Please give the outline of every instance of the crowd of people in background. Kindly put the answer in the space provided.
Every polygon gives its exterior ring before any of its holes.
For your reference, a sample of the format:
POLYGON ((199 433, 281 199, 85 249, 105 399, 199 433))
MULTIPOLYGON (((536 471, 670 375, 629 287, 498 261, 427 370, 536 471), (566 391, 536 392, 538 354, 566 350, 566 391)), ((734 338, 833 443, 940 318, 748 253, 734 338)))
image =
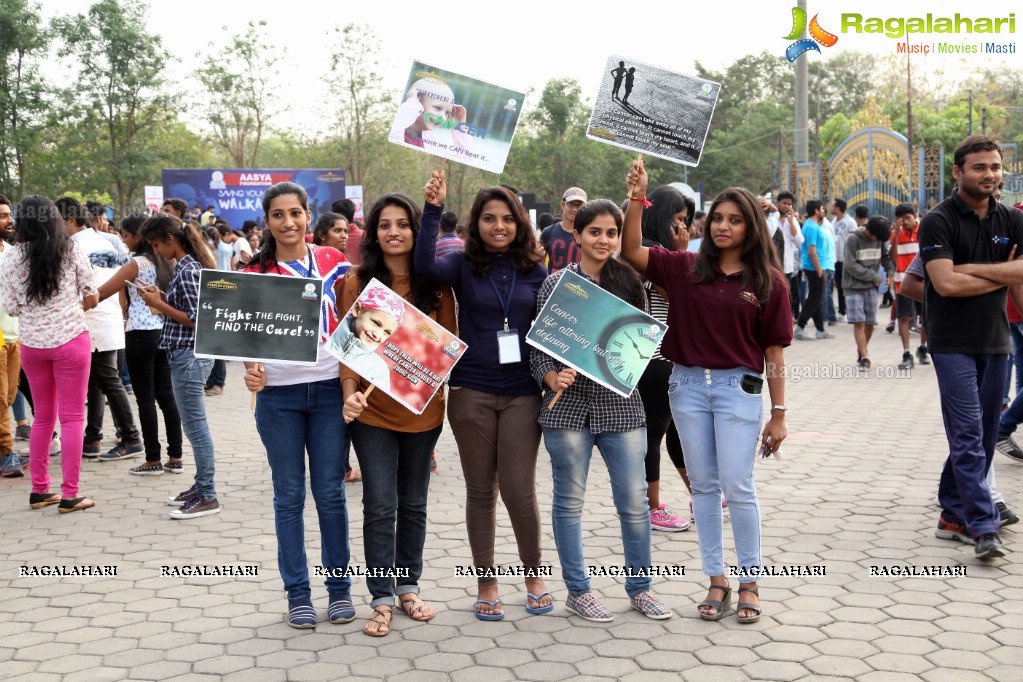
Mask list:
POLYGON ((996 202, 1001 176, 999 146, 985 136, 971 136, 956 149, 954 195, 924 214, 908 202, 894 208, 894 223, 840 197, 806 200, 799 212, 791 192, 757 196, 742 188, 725 189, 701 213, 693 198, 668 185, 649 191, 642 160, 628 168, 625 200, 592 199, 578 186, 562 193, 559 219, 543 213, 534 225, 512 187, 481 188, 465 220, 445 209, 447 186, 443 169, 430 175, 420 202, 402 194, 384 194, 358 222, 352 202, 342 199, 312 223, 305 191, 293 183, 276 184, 263 195, 263 213, 235 229, 207 208, 168 198, 158 214, 111 221, 103 205, 29 195, 17 203, 0 196, 0 402, 15 418, 0 420, 0 473, 9 479, 31 474, 30 507, 70 513, 97 505, 79 489, 82 458, 108 463, 144 456, 127 474, 151 476, 184 473, 183 434, 193 450, 194 483, 166 500, 174 520, 221 513, 206 399, 223 395, 228 365, 194 355, 199 272, 208 269, 318 278, 324 282, 319 360, 313 367, 247 362, 241 381, 256 397, 255 419, 272 474, 279 567, 288 602, 286 621, 295 628, 315 627, 317 620, 306 562, 304 522, 306 468, 318 516, 330 622, 354 620, 345 484, 361 480, 366 568, 386 571, 366 579, 373 612, 362 631, 371 636, 387 636, 396 607, 415 621, 429 621, 436 613, 420 596, 430 477, 445 416, 455 438, 466 491, 466 530, 479 580, 471 611, 484 622, 506 615, 494 566, 497 500, 504 500, 525 574, 526 613, 547 614, 556 602, 543 577, 536 467, 542 441, 552 465, 554 538, 572 614, 602 623, 615 617, 594 595, 585 568, 582 518, 590 460, 596 447, 607 467, 620 524, 630 606, 653 619, 671 618, 673 610, 651 591, 651 532, 683 532, 695 524, 709 592, 697 608, 701 619, 718 620, 734 612, 741 624, 759 620, 760 512, 753 476, 755 459, 776 452, 787 436, 783 350, 793 340, 834 340, 830 327, 851 324, 857 371, 871 371, 869 346, 886 290, 893 294, 888 330, 902 339, 901 371, 934 362, 950 449, 939 491, 938 537, 972 543, 983 560, 1004 555, 998 529, 1019 521, 995 489, 993 452, 1023 461, 1012 434, 1023 418, 1023 266, 1013 260, 1023 241, 1023 213, 996 202), (469 349, 423 413, 416 416, 326 351, 330 335, 374 278, 466 341, 469 349), (631 396, 624 398, 525 342, 525 335, 557 283, 570 271, 667 324, 668 333, 631 396), (665 441, 672 464, 692 495, 688 517, 660 498, 661 446, 665 441), (734 608, 724 563, 723 515, 730 515, 740 578, 734 608), (109 404, 117 445, 102 449, 105 406, 109 404), (60 456, 61 492, 51 490, 49 472, 51 457, 60 456), (17 405, 22 394, 35 414, 31 426, 17 405), (13 451, 17 439, 29 441, 28 457, 13 451), (1009 395, 1012 364, 1016 365, 1016 393, 1009 395), (138 427, 128 402, 129 392, 137 402, 138 427), (689 344, 692 337, 713 338, 714 344, 689 344), (765 382, 770 400, 766 423, 763 404, 765 382))

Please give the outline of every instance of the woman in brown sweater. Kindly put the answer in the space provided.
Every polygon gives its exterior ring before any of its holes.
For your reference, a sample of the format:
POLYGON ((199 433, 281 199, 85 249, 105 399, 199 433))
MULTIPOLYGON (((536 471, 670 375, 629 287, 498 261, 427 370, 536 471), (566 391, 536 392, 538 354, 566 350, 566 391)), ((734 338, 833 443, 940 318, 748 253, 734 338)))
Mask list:
MULTIPOLYGON (((401 609, 414 620, 425 621, 434 618, 434 609, 419 599, 418 581, 422 572, 427 516, 427 503, 431 455, 442 429, 444 410, 443 390, 438 392, 420 416, 415 414, 379 390, 366 397, 369 383, 343 364, 341 374, 345 402, 343 412, 363 474, 364 547, 368 587, 374 612, 362 631, 369 636, 388 635, 396 595, 401 609)), ((362 263, 337 284, 338 310, 349 310, 370 281, 376 278, 453 333, 457 333, 454 300, 449 286, 438 286, 414 270, 412 255, 422 213, 412 200, 401 194, 387 194, 375 203, 368 217, 360 247, 362 263)))

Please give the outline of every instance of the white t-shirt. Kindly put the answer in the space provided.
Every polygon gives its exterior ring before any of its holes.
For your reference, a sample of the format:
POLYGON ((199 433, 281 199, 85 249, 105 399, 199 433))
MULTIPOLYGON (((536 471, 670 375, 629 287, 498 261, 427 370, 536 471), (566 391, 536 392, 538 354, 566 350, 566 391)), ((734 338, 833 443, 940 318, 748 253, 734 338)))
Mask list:
MULTIPOLYGON (((125 348, 125 334, 121 308, 118 296, 111 296, 92 309, 85 312, 86 321, 90 335, 93 351, 101 351, 119 350, 125 348)), ((112 277, 128 259, 113 250, 111 243, 92 228, 87 228, 71 236, 72 241, 76 243, 91 265, 96 289, 112 277)))

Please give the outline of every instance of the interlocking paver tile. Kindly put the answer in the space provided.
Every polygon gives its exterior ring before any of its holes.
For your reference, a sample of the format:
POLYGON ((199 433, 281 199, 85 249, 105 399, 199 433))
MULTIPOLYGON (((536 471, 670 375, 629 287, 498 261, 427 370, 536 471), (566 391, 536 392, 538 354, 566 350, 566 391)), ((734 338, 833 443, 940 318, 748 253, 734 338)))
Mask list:
MULTIPOLYGON (((24 482, 0 482, 0 514, 13 521, 3 538, 17 547, 0 557, 7 565, 68 563, 117 564, 117 579, 22 578, 0 571, 0 657, 5 675, 57 680, 64 669, 63 682, 167 677, 177 682, 253 682, 309 679, 488 680, 530 679, 585 680, 779 680, 893 682, 910 676, 930 682, 1023 679, 1022 566, 1011 558, 983 566, 966 547, 932 537, 938 511, 932 504, 941 462, 930 455, 946 448, 932 370, 918 367, 910 381, 806 380, 790 387, 787 401, 792 408, 786 461, 758 463, 765 564, 809 563, 827 566, 827 576, 773 578, 763 584, 764 617, 754 626, 700 620, 694 606, 707 594, 695 532, 654 535, 652 561, 686 566, 686 577, 654 580, 652 589, 677 610, 676 618, 654 623, 630 610, 620 578, 594 577, 593 589, 616 616, 614 624, 591 624, 566 613, 550 520, 550 460, 542 451, 536 472, 544 559, 554 567, 555 612, 543 617, 527 616, 522 581, 501 580, 507 615, 501 623, 479 623, 470 612, 476 581, 452 575, 454 566, 472 564, 465 533, 464 490, 454 440, 446 427, 436 447, 441 470, 432 479, 422 592, 439 613, 432 623, 418 624, 397 613, 389 637, 369 638, 360 632, 369 611, 364 582, 352 584, 359 620, 342 626, 320 622, 314 632, 296 630, 283 623, 286 602, 277 568, 269 473, 235 363, 211 424, 218 450, 218 483, 224 508, 222 515, 185 523, 171 522, 161 498, 190 484, 191 462, 186 476, 132 480, 124 465, 83 464, 83 486, 98 500, 97 510, 68 518, 32 513, 24 506, 24 482), (257 564, 257 577, 159 577, 160 565, 257 564), (870 577, 870 565, 966 565, 967 578, 870 577), (905 434, 860 428, 867 406, 899 404, 914 445, 906 455, 905 434), (821 405, 836 406, 819 419, 821 405), (850 452, 861 466, 849 467, 850 452)), ((620 565, 620 530, 603 464, 595 457, 583 526, 587 562, 595 565, 620 565)), ((851 343, 840 326, 836 341, 788 349, 789 362, 846 362, 851 343)), ((361 484, 347 486, 353 564, 362 562, 361 484)), ((499 504, 496 560, 504 566, 519 562, 510 523, 499 504)), ((1023 468, 997 459, 999 486, 1016 509, 1023 468)), ((661 497, 681 512, 689 499, 681 480, 662 465, 661 497)), ((311 498, 305 512, 310 565, 319 559, 318 522, 311 498)), ((899 356, 894 335, 874 338, 880 356, 899 356)), ((322 582, 313 578, 313 599, 322 616, 327 601, 322 582)), ((729 526, 725 526, 726 559, 734 560, 729 526)), ((1010 550, 1017 534, 1010 528, 1005 537, 1010 550)))

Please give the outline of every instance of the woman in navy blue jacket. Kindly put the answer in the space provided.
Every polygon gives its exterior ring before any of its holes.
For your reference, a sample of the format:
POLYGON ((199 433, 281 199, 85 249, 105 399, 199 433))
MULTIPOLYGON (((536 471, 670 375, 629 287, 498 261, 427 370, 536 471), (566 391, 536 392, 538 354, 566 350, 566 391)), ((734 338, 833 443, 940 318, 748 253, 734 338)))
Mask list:
POLYGON ((464 250, 436 258, 436 244, 446 191, 444 172, 438 171, 424 189, 425 203, 421 232, 415 248, 415 268, 454 288, 459 307, 459 331, 469 348, 454 369, 449 380, 448 419, 457 443, 466 486, 466 522, 478 580, 478 596, 473 609, 480 620, 501 620, 504 614, 494 570, 497 495, 500 490, 515 534, 522 566, 526 569, 527 612, 548 613, 554 606, 540 573, 540 518, 535 492, 535 469, 541 434, 537 421, 540 405, 540 389, 531 377, 525 336, 534 318, 537 293, 548 272, 539 262, 535 236, 528 217, 514 193, 501 186, 485 188, 478 193, 470 212, 464 250))

